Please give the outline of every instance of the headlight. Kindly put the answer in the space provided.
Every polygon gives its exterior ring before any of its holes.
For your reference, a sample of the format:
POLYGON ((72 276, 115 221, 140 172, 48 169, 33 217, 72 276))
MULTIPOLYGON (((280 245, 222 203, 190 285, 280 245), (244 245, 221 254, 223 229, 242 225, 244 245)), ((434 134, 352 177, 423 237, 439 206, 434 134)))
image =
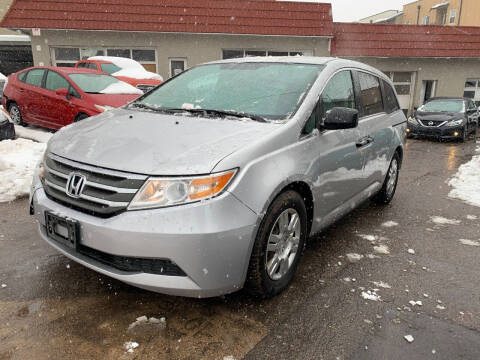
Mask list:
POLYGON ((107 105, 100 105, 94 104, 95 108, 101 112, 103 112, 115 109, 114 107, 107 105))
POLYGON ((159 207, 164 207, 176 205, 186 204, 211 198, 218 195, 223 192, 236 174, 237 170, 232 170, 226 172, 218 173, 207 176, 196 177, 160 178, 151 178, 147 180, 131 202, 128 208, 129 210, 136 209, 143 209, 159 207))
POLYGON ((412 124, 413 125, 419 125, 418 121, 413 117, 409 117, 408 119, 408 123, 412 124))
POLYGON ((463 121, 465 120, 461 119, 458 119, 460 120, 454 120, 447 123, 447 126, 459 126, 463 125, 463 121))

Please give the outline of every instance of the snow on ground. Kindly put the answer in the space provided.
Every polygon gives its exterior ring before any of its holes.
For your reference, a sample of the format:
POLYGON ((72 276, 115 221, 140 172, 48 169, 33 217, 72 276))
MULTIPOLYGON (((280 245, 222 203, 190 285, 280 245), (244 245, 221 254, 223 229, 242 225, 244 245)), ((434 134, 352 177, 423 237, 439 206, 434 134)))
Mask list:
POLYGON ((373 284, 378 287, 385 288, 391 289, 390 288, 392 287, 389 284, 382 281, 378 282, 376 281, 372 281, 373 284))
POLYGON ((448 224, 449 225, 458 225, 462 222, 459 220, 453 219, 449 219, 439 216, 431 216, 431 221, 435 223, 440 225, 444 225, 448 224))
MULTIPOLYGON (((460 167, 457 172, 448 184, 453 188, 448 195, 450 197, 462 200, 471 205, 480 207, 480 155, 475 155, 472 160, 460 167)), ((476 149, 480 150, 480 147, 476 149)))
POLYGON ((374 246, 374 252, 379 253, 377 254, 382 254, 386 255, 390 254, 390 252, 388 246, 384 245, 380 245, 378 246, 374 246))
POLYGON ((34 170, 43 155, 46 148, 46 144, 40 143, 25 139, 19 139, 15 140, 5 140, 0 142, 0 202, 11 201, 19 197, 27 195, 31 184, 34 170))
POLYGON ((364 256, 360 254, 354 253, 350 253, 346 254, 348 260, 353 263, 360 261, 364 256))
POLYGON ((465 217, 469 220, 477 220, 478 217, 475 215, 468 215, 465 217))
POLYGON ((480 242, 475 241, 466 239, 461 239, 459 240, 463 245, 472 246, 476 246, 476 247, 480 246, 480 242))
POLYGON ((408 343, 412 343, 414 341, 414 337, 411 335, 405 335, 404 338, 408 343))
POLYGON ((374 235, 358 234, 357 236, 361 237, 361 238, 371 242, 373 242, 377 240, 377 237, 374 235))
POLYGON ((394 227, 400 225, 397 222, 393 221, 388 221, 382 224, 383 227, 391 228, 389 227, 394 227))
POLYGON ((40 128, 30 127, 27 128, 22 126, 15 125, 15 130, 17 137, 32 140, 43 143, 47 143, 49 140, 53 135, 53 133, 48 131, 48 130, 40 128))
POLYGON ((125 342, 124 345, 125 350, 129 353, 133 353, 134 351, 139 345, 137 342, 127 341, 129 342, 125 342))
POLYGON ((378 290, 374 289, 372 290, 362 291, 361 295, 364 299, 374 301, 381 301, 381 297, 375 292, 378 290))

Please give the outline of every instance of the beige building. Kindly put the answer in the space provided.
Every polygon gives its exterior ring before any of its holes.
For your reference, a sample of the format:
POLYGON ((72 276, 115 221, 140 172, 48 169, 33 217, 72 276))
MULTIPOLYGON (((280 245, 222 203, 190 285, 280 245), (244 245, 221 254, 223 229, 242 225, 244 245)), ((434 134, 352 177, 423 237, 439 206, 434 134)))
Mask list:
POLYGON ((398 10, 389 10, 382 12, 359 20, 358 22, 361 23, 377 23, 398 24, 402 24, 403 22, 403 12, 402 12, 398 10))
POLYGON ((480 26, 480 0, 420 0, 404 5, 403 10, 403 24, 432 25, 461 26, 480 26))

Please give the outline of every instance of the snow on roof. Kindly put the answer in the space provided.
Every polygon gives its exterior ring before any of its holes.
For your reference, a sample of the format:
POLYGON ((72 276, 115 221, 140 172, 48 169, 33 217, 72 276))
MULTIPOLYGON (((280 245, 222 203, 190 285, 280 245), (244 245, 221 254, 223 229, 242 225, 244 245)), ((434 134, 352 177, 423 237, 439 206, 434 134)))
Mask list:
POLYGON ((430 9, 436 9, 446 6, 450 5, 449 4, 449 2, 444 2, 440 3, 436 5, 435 5, 430 9))
POLYGON ((29 36, 27 35, 0 35, 0 42, 30 42, 31 40, 29 36))
POLYGON ((392 15, 388 17, 383 18, 373 21, 373 23, 380 23, 388 21, 394 19, 399 16, 403 15, 403 12, 399 12, 397 13, 392 15))
POLYGON ((112 63, 121 68, 122 70, 112 74, 114 76, 120 76, 132 78, 137 79, 152 79, 156 80, 163 81, 161 75, 151 72, 147 71, 141 64, 134 60, 129 58, 118 57, 108 56, 95 56, 87 59, 92 60, 107 61, 112 63))

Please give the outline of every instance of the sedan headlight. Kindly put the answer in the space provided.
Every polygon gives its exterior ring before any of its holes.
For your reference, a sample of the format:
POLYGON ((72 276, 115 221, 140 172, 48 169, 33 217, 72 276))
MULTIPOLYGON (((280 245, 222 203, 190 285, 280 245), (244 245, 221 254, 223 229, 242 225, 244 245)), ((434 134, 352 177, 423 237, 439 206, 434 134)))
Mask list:
POLYGON ((203 176, 195 177, 149 178, 142 187, 131 202, 128 208, 130 210, 164 207, 185 204, 208 199, 221 194, 231 182, 237 171, 236 169, 230 171, 203 176))
POLYGON ((465 120, 461 119, 457 119, 459 120, 454 120, 447 123, 447 126, 459 126, 463 125, 463 121, 465 120))
POLYGON ((114 107, 107 105, 100 105, 94 104, 95 108, 101 112, 103 112, 115 109, 114 107))
POLYGON ((412 124, 413 125, 419 125, 418 121, 413 117, 409 117, 408 119, 408 123, 412 124))

